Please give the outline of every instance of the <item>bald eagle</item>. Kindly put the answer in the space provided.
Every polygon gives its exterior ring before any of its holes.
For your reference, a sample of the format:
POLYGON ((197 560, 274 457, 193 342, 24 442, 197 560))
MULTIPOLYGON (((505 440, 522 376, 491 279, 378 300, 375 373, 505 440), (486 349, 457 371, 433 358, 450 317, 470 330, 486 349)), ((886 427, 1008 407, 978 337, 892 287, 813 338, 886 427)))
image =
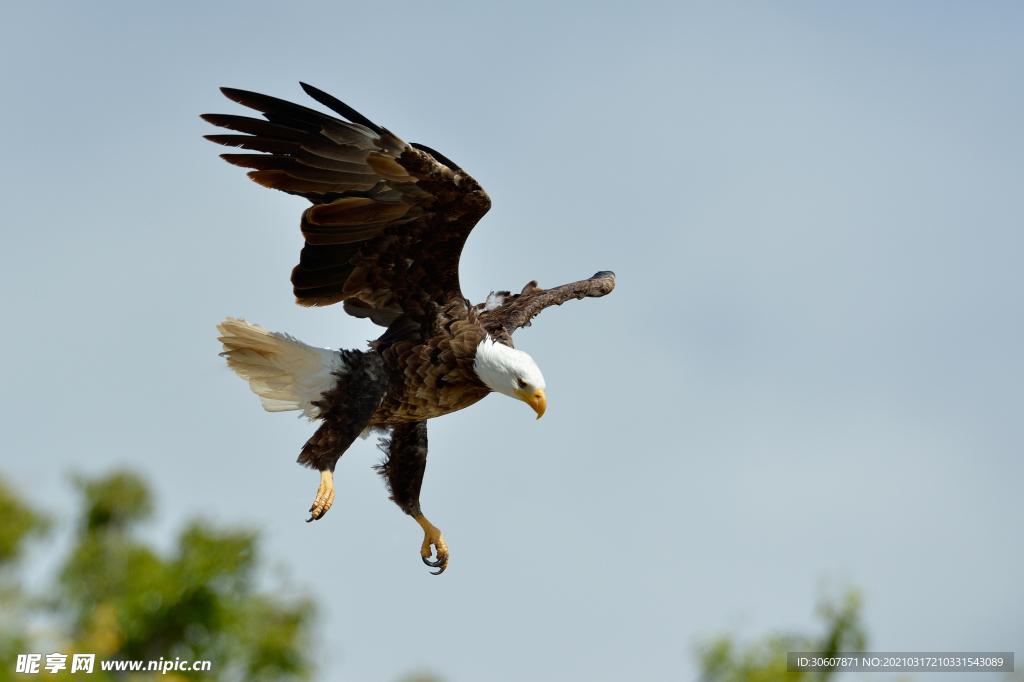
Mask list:
POLYGON ((427 458, 427 420, 468 407, 494 391, 530 405, 540 419, 547 406, 544 376, 531 357, 513 346, 511 335, 546 308, 573 299, 604 296, 614 289, 615 274, 605 270, 588 279, 546 290, 531 282, 518 294, 493 292, 485 302, 473 306, 461 292, 458 274, 460 254, 471 230, 489 209, 492 202, 476 180, 449 159, 424 145, 405 142, 330 95, 303 83, 305 93, 346 120, 283 100, 239 89, 221 88, 229 99, 262 113, 264 119, 218 114, 202 115, 208 123, 240 133, 207 135, 212 142, 255 152, 222 154, 228 163, 251 169, 247 176, 261 185, 306 198, 313 204, 302 213, 300 228, 306 244, 290 277, 299 306, 341 305, 348 314, 387 328, 365 351, 318 349, 289 336, 231 317, 217 327, 228 365, 258 394, 266 411, 296 411, 321 424, 302 449, 297 462, 320 472, 320 484, 307 521, 322 519, 334 501, 333 472, 339 459, 358 436, 380 431, 385 459, 378 467, 394 502, 417 521, 425 534, 420 551, 423 562, 443 573, 450 554, 442 533, 423 516, 418 498, 427 458))

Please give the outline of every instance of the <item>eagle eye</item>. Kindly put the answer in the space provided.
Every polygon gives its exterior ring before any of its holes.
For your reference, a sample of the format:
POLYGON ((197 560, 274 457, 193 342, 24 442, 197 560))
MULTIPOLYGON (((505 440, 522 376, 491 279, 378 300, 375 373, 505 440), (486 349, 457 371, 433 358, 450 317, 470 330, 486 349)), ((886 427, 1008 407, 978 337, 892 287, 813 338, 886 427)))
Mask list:
POLYGON ((527 382, 525 381, 521 378, 520 379, 519 377, 518 382, 520 388, 526 388, 527 386, 527 382))

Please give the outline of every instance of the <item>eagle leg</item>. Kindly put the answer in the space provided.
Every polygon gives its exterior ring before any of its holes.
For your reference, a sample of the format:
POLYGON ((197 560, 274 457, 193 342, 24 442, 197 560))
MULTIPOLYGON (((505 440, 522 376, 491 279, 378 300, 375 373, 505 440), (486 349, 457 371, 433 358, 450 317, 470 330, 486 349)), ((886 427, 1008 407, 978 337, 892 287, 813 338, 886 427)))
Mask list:
POLYGON ((332 505, 335 497, 335 491, 333 483, 333 473, 329 470, 320 471, 321 475, 321 482, 314 502, 310 509, 311 517, 306 521, 308 523, 321 518, 328 512, 332 505))
POLYGON ((376 468, 385 480, 391 499, 407 514, 415 519, 424 531, 424 537, 420 553, 424 563, 439 570, 431 573, 438 575, 446 569, 449 557, 449 550, 441 532, 424 517, 420 507, 419 498, 427 457, 427 427, 425 421, 394 425, 389 438, 382 438, 379 447, 387 458, 376 468), (432 547, 436 549, 437 561, 430 561, 432 547))
POLYGON ((379 355, 371 352, 343 351, 345 370, 333 372, 337 380, 333 387, 321 394, 320 399, 312 403, 320 410, 323 423, 303 447, 298 459, 299 464, 319 470, 322 479, 306 523, 322 518, 332 506, 335 496, 333 474, 337 461, 367 426, 386 395, 388 387, 388 374, 379 355))

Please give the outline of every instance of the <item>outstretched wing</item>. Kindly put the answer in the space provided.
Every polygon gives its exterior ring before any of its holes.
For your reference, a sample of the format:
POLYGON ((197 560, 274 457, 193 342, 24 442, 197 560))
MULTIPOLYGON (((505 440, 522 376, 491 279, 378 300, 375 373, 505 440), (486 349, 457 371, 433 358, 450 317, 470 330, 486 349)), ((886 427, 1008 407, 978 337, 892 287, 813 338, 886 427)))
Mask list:
POLYGON ((212 124, 244 134, 206 135, 210 141, 259 153, 222 154, 229 163, 253 169, 247 175, 259 184, 307 198, 314 204, 302 214, 301 229, 306 242, 291 278, 298 305, 319 307, 343 301, 346 312, 387 327, 405 313, 413 324, 427 320, 434 309, 462 296, 458 276, 458 261, 469 232, 490 207, 490 199, 474 179, 443 156, 426 147, 405 142, 331 96, 303 83, 307 94, 346 118, 348 122, 283 100, 243 90, 221 88, 226 97, 261 112, 266 120, 230 115, 206 114, 201 117, 212 124))
POLYGON ((539 288, 536 281, 528 283, 520 294, 512 295, 507 292, 492 293, 487 302, 478 306, 480 322, 491 337, 512 346, 511 335, 516 329, 529 325, 531 320, 544 309, 553 305, 560 305, 568 300, 589 297, 601 297, 611 292, 615 286, 615 274, 610 271, 600 271, 590 278, 547 290, 539 288))

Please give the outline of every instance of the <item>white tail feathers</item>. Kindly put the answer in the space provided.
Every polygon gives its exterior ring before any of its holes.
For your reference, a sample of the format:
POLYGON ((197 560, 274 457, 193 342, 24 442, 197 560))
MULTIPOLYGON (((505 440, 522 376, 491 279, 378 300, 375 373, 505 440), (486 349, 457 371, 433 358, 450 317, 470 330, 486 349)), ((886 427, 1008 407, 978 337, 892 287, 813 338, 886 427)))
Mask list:
POLYGON ((223 343, 224 351, 221 355, 226 358, 230 368, 249 383, 252 391, 259 395, 265 410, 272 412, 299 410, 311 420, 320 418, 319 409, 311 402, 319 400, 322 394, 335 386, 337 379, 332 373, 346 371, 347 367, 341 354, 333 350, 312 347, 286 334, 271 332, 258 325, 252 325, 243 320, 228 318, 216 328, 221 334, 218 340, 223 343))

